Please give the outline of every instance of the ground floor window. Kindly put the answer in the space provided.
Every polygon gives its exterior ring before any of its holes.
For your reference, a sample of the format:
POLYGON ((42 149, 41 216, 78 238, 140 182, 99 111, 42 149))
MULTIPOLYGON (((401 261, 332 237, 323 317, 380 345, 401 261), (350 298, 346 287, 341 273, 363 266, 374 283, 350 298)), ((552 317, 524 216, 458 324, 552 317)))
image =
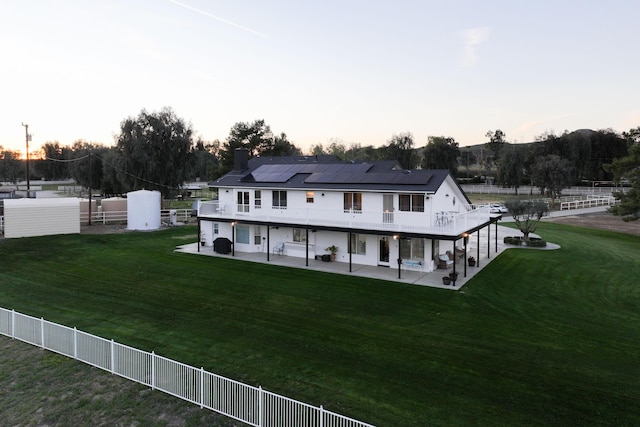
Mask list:
POLYGON ((219 225, 218 223, 214 223, 213 226, 213 234, 215 235, 219 234, 219 225))
POLYGON ((302 243, 306 242, 306 234, 305 229, 294 228, 293 230, 292 241, 302 243))
POLYGON ((424 260, 424 239, 402 239, 400 242, 400 258, 405 259, 420 260, 424 260))
POLYGON ((257 226, 256 225, 254 232, 254 244, 256 245, 260 245, 262 240, 261 235, 261 227, 257 226))
POLYGON ((234 228, 236 228, 236 235, 235 237, 236 243, 243 244, 249 244, 250 242, 250 227, 245 225, 238 225, 234 228))
POLYGON ((366 235, 353 233, 351 236, 351 240, 350 245, 351 253, 361 255, 366 255, 366 235))

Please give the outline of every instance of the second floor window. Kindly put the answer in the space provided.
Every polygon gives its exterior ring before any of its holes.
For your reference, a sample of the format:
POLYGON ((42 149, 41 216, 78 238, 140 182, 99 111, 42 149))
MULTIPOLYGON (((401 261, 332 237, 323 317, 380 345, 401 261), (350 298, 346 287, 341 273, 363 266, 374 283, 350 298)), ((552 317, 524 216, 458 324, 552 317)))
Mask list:
POLYGON ((306 202, 309 203, 314 203, 314 192, 312 191, 307 191, 306 194, 306 202))
POLYGON ((344 212, 362 212, 362 193, 344 193, 344 212))
POLYGON ((261 207, 261 190, 255 190, 254 195, 254 206, 256 209, 260 209, 261 207))
POLYGON ((399 210, 407 212, 424 212, 424 194, 399 194, 399 210))
POLYGON ((273 191, 272 192, 272 208, 277 209, 286 209, 287 207, 287 192, 285 191, 279 190, 275 190, 273 191))
POLYGON ((238 212, 249 212, 249 192, 245 192, 239 191, 237 194, 237 208, 238 212))

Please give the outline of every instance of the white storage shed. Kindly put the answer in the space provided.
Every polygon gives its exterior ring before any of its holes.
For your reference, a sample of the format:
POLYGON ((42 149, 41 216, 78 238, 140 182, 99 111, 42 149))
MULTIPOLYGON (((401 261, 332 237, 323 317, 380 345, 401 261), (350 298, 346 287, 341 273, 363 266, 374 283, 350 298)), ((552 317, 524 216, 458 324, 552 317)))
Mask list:
POLYGON ((132 230, 154 230, 160 228, 161 224, 161 194, 157 191, 141 190, 127 193, 127 229, 132 230))
POLYGON ((15 238, 62 234, 71 234, 80 233, 80 201, 76 198, 55 198, 33 199, 24 198, 22 199, 10 199, 4 200, 4 232, 5 238, 15 238))

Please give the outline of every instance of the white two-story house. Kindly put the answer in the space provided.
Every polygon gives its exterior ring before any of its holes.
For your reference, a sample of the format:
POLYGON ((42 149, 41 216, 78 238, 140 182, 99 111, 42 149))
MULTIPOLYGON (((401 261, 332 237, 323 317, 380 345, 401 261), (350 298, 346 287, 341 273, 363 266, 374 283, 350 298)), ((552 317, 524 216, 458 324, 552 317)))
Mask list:
POLYGON ((430 272, 437 268, 439 255, 472 248, 467 245, 474 232, 478 232, 474 250, 479 250, 481 229, 497 222, 499 215, 492 215, 487 207, 474 207, 465 194, 447 170, 403 170, 393 161, 355 163, 342 161, 334 156, 259 157, 248 160, 247 151, 239 148, 235 153, 234 170, 210 184, 218 190, 218 200, 200 203, 198 211, 198 227, 202 246, 214 246, 214 250, 223 253, 247 252, 264 253, 266 259, 280 255, 306 258, 307 263, 328 254, 331 246, 337 247, 335 261, 354 264, 415 269, 430 272))

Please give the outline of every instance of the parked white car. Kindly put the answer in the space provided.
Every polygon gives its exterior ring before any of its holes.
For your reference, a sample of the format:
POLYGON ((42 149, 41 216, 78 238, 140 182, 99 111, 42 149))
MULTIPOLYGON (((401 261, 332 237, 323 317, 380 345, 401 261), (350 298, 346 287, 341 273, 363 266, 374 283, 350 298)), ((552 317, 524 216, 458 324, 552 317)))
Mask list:
POLYGON ((490 204, 490 213, 508 213, 508 210, 504 205, 500 204, 490 204))

